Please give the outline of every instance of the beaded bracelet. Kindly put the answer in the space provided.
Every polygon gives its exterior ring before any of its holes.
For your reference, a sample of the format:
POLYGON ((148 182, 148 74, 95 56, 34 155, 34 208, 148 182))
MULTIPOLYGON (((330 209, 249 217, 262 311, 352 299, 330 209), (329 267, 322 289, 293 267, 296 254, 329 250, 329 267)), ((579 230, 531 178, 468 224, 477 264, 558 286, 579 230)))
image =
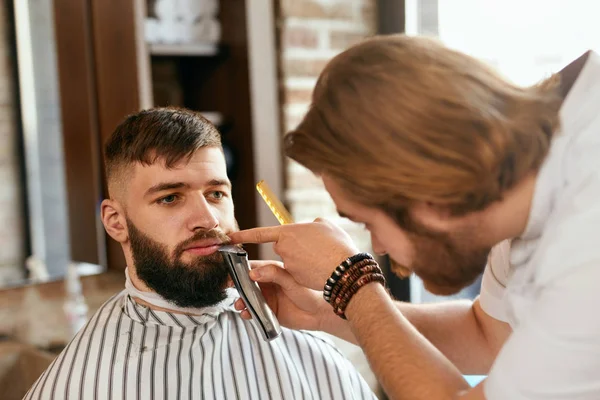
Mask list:
POLYGON ((385 286, 385 278, 383 274, 377 273, 369 273, 371 274, 364 275, 360 278, 349 288, 340 296, 340 300, 338 305, 334 308, 334 312, 339 316, 346 320, 345 311, 351 299, 359 290, 361 288, 369 283, 374 282, 378 282, 385 286))
POLYGON ((349 267, 358 262, 364 260, 369 259, 373 260, 373 256, 368 253, 359 253, 352 256, 343 261, 340 265, 338 265, 329 278, 326 283, 324 287, 323 294, 325 300, 329 303, 331 296, 333 287, 338 281, 349 267))
POLYGON ((346 271, 343 275, 334 286, 331 291, 331 295, 330 295, 332 299, 336 298, 341 288, 348 284, 352 283, 365 272, 369 272, 374 270, 374 269, 378 268, 376 261, 371 259, 366 259, 354 264, 349 268, 346 271))
POLYGON ((334 271, 324 286, 323 295, 325 300, 332 305, 334 312, 345 320, 345 310, 351 299, 358 290, 367 284, 373 282, 381 282, 385 287, 385 278, 381 269, 377 263, 369 253, 359 253, 343 261, 334 271))

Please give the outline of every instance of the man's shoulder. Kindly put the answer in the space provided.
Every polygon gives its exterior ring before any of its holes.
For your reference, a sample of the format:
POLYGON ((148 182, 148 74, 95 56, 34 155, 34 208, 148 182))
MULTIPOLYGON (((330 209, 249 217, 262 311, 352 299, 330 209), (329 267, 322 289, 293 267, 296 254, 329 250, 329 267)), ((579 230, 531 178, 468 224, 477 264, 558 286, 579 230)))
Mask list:
POLYGON ((337 350, 337 348, 335 344, 330 338, 328 335, 322 332, 316 331, 310 331, 302 330, 298 332, 306 338, 308 337, 319 342, 320 343, 326 346, 331 347, 337 350))
MULTIPOLYGON (((49 367, 38 379, 28 395, 27 399, 39 399, 51 397, 50 394, 57 393, 72 393, 76 397, 80 390, 84 390, 82 379, 85 374, 99 376, 98 368, 101 364, 100 360, 112 354, 112 347, 114 343, 115 329, 109 327, 118 325, 119 316, 123 315, 121 306, 125 293, 120 292, 108 299, 91 317, 86 324, 72 339, 49 367)), ((86 386, 86 391, 90 388, 86 386)))
POLYGON ((78 334, 85 333, 86 329, 88 332, 93 329, 87 325, 95 325, 96 329, 100 325, 107 322, 111 319, 117 319, 120 313, 116 310, 121 310, 124 303, 126 296, 126 291, 122 291, 115 294, 103 303, 93 315, 89 318, 86 327, 81 330, 78 334))
MULTIPOLYGON (((77 357, 77 351, 73 351, 72 347, 84 341, 88 341, 92 339, 96 342, 99 331, 107 331, 110 325, 115 325, 122 314, 122 306, 125 295, 124 292, 118 292, 102 304, 94 314, 89 318, 87 322, 75 336, 63 351, 65 358, 72 357, 77 357)), ((108 332, 105 336, 110 334, 108 332)))
POLYGON ((336 362, 340 361, 336 357, 341 357, 340 359, 346 360, 347 358, 328 334, 317 331, 308 331, 304 330, 296 331, 288 331, 287 333, 296 332, 296 338, 300 348, 309 348, 313 351, 321 353, 329 353, 336 358, 336 362))

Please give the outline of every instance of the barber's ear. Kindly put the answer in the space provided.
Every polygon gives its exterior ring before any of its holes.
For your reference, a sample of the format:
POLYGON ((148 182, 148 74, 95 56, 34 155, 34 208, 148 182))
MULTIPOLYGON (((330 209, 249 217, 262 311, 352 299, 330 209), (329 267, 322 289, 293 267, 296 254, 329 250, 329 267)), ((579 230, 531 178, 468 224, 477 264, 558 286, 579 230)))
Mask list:
POLYGON ((113 239, 120 243, 126 242, 128 239, 128 231, 124 211, 120 204, 116 201, 111 199, 105 199, 101 204, 101 218, 106 231, 113 239))
POLYGON ((449 228, 453 221, 453 216, 450 210, 447 206, 443 206, 429 202, 417 202, 411 209, 412 216, 417 221, 427 227, 435 230, 444 231, 449 228))

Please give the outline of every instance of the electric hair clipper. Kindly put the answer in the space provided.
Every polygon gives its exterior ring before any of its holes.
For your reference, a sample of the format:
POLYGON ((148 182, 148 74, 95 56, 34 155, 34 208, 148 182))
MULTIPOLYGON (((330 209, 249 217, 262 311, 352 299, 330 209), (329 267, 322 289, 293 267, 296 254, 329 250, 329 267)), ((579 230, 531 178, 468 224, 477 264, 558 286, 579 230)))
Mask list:
POLYGON ((278 337, 281 333, 281 329, 277 318, 267 304, 265 299, 257 283, 251 280, 249 276, 249 266, 247 252, 238 247, 230 245, 219 247, 219 251, 223 256, 235 285, 238 290, 241 297, 244 301, 251 315, 254 322, 261 332, 264 340, 269 341, 278 337))

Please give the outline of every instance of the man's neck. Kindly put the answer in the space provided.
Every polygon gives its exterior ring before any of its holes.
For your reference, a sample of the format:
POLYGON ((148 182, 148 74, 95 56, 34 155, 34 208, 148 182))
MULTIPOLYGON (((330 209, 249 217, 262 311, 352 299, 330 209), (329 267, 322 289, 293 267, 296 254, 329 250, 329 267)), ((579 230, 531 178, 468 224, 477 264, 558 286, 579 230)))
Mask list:
POLYGON ((132 298, 136 303, 146 307, 152 310, 157 311, 167 312, 175 314, 192 315, 194 314, 188 313, 187 313, 176 310, 156 306, 138 297, 132 296, 132 298))
MULTIPOLYGON (((132 284, 135 288, 141 292, 150 293, 154 293, 137 275, 135 267, 129 266, 127 270, 127 273, 132 284)), ((173 313, 178 314, 191 315, 191 314, 176 310, 162 307, 152 304, 140 298, 135 296, 131 296, 134 301, 138 304, 142 305, 152 310, 173 313)))
POLYGON ((135 288, 142 292, 154 293, 153 292, 137 275, 137 272, 135 267, 129 265, 127 269, 127 273, 131 282, 135 288))

